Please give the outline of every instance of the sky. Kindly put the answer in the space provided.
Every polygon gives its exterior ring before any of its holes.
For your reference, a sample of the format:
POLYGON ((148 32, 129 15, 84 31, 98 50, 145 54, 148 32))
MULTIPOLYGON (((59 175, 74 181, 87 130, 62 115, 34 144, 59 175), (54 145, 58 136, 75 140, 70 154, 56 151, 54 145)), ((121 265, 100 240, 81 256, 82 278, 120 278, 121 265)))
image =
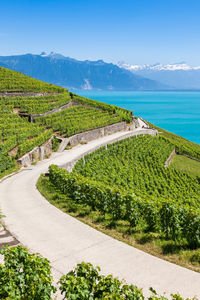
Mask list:
POLYGON ((108 62, 113 62, 124 61, 131 64, 175 63, 184 61, 193 66, 200 65, 200 0, 53 0, 0 0, 0 55, 7 55, 31 53, 39 54, 43 51, 53 51, 76 59, 85 60, 85 59, 94 60, 102 59, 108 62))

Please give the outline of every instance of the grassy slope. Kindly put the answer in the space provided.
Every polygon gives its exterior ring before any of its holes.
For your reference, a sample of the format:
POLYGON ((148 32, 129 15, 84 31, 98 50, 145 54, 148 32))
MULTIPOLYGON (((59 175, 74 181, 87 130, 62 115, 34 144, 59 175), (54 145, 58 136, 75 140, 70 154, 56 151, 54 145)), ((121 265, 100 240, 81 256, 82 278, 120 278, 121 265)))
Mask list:
POLYGON ((2 173, 0 173, 0 179, 1 179, 6 176, 16 172, 19 171, 20 167, 18 166, 16 162, 13 164, 13 167, 7 170, 6 170, 2 173))
POLYGON ((196 177, 197 176, 199 176, 200 178, 200 162, 196 161, 181 155, 176 155, 173 160, 170 166, 176 169, 180 170, 189 174, 196 177))
MULTIPOLYGON (((182 137, 170 132, 156 126, 148 122, 151 128, 153 128, 157 129, 160 135, 170 140, 170 142, 174 144, 175 148, 177 149, 180 154, 185 154, 195 158, 200 159, 200 145, 190 141, 182 137)), ((193 176, 200 176, 200 162, 198 162, 189 158, 185 157, 182 155, 176 155, 171 164, 170 167, 173 167, 177 169, 185 172, 193 176)))

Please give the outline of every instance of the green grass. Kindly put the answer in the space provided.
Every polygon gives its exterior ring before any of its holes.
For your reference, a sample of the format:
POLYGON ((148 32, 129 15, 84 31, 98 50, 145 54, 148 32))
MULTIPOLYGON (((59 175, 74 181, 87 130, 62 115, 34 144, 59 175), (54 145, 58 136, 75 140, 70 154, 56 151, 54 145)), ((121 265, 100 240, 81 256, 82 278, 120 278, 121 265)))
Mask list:
POLYGON ((14 166, 12 168, 8 168, 10 169, 3 171, 5 172, 0 173, 0 179, 1 179, 6 176, 16 172, 20 169, 19 165, 15 162, 14 166))
POLYGON ((88 206, 77 204, 69 197, 71 196, 62 193, 50 182, 48 176, 41 175, 37 183, 37 187, 40 192, 50 203, 64 212, 91 226, 95 229, 126 243, 141 250, 158 257, 193 270, 199 272, 200 272, 200 250, 192 250, 188 248, 185 241, 183 240, 175 242, 169 239, 165 239, 163 233, 147 233, 143 232, 137 227, 131 230, 128 222, 124 221, 117 221, 115 225, 112 224, 112 221, 108 215, 102 216, 98 210, 94 211, 88 206))
POLYGON ((170 168, 174 168, 178 170, 180 170, 189 174, 196 177, 196 176, 200 176, 200 162, 193 160, 182 155, 175 155, 175 156, 170 166, 170 168))

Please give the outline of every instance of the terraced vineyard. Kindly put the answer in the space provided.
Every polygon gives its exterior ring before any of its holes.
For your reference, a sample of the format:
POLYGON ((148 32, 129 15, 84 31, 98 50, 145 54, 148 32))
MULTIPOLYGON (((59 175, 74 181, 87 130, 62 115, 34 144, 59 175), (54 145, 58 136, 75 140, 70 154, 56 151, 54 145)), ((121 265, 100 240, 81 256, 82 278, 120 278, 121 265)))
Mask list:
POLYGON ((56 95, 34 96, 25 96, 5 97, 1 97, 1 105, 6 107, 7 106, 11 108, 16 108, 18 109, 20 113, 37 114, 41 114, 62 106, 68 104, 71 100, 70 94, 66 91, 65 93, 58 94, 56 95))
POLYGON ((189 247, 199 247, 200 243, 199 220, 200 212, 199 208, 200 200, 199 178, 192 177, 185 173, 172 168, 168 168, 164 167, 164 163, 174 148, 174 145, 170 143, 167 139, 161 137, 141 136, 127 139, 108 146, 107 150, 103 147, 85 157, 84 162, 82 159, 76 164, 72 174, 55 166, 50 167, 50 181, 63 192, 69 194, 75 202, 91 206, 93 210, 98 209, 103 215, 109 214, 113 222, 120 220, 128 221, 132 228, 136 227, 146 232, 163 232, 166 238, 170 238, 174 240, 186 239, 189 247))
POLYGON ((63 112, 53 113, 53 114, 35 119, 37 124, 41 124, 49 128, 50 126, 55 131, 59 131, 60 134, 64 134, 68 137, 74 134, 101 127, 123 121, 123 117, 119 116, 116 116, 112 113, 98 109, 87 107, 75 106, 62 111, 63 112))
MULTIPOLYGON (((167 168, 163 165, 175 147, 178 153, 183 153, 198 158, 200 157, 200 147, 182 138, 167 132, 163 130, 159 137, 141 136, 127 139, 99 149, 78 161, 72 173, 53 165, 49 167, 49 176, 41 176, 37 186, 43 190, 53 204, 64 207, 68 213, 72 213, 87 222, 94 225, 101 224, 99 229, 105 232, 115 232, 115 237, 119 238, 117 229, 122 228, 121 240, 128 235, 128 243, 131 244, 129 238, 132 233, 142 235, 151 234, 148 237, 164 242, 173 241, 175 246, 189 250, 191 261, 199 262, 200 255, 192 250, 200 247, 200 177, 192 176, 174 167, 167 168)), ((68 137, 75 134, 123 121, 128 123, 132 122, 132 112, 115 106, 84 98, 69 92, 64 89, 31 78, 4 68, 0 68, 0 178, 16 167, 16 161, 22 156, 34 148, 43 144, 53 135, 64 136, 68 137), (59 107, 59 112, 51 111, 59 107)), ((24 211, 24 206, 21 202, 20 215, 29 216, 29 212, 24 211)), ((29 199, 29 184, 25 194, 25 200, 29 199)), ((24 185, 24 176, 21 183, 21 190, 24 185)), ((37 201, 37 195, 32 200, 37 201)), ((11 213, 14 206, 11 205, 11 213)), ((48 229, 53 227, 47 225, 48 229)))
POLYGON ((115 114, 119 115, 125 121, 129 124, 132 120, 132 112, 126 109, 118 107, 114 105, 109 105, 111 104, 104 103, 94 100, 89 99, 75 94, 70 93, 73 101, 77 103, 79 103, 83 105, 89 106, 103 110, 115 114))
POLYGON ((59 93, 64 92, 65 89, 61 87, 56 86, 52 84, 46 83, 42 81, 37 80, 22 74, 18 72, 12 71, 6 68, 0 67, 0 92, 5 92, 9 93, 10 92, 31 92, 38 93, 36 92, 55 93, 59 93))
POLYGON ((1 172, 6 170, 15 165, 14 158, 18 158, 35 147, 44 143, 47 139, 51 137, 52 133, 52 130, 45 131, 45 127, 38 126, 37 124, 30 124, 26 118, 21 118, 17 115, 10 113, 2 113, 0 119, 0 138, 1 142, 0 147, 1 167, 2 165, 1 172))
POLYGON ((70 136, 77 133, 116 123, 124 120, 128 122, 132 122, 131 112, 114 106, 83 98, 68 92, 66 89, 42 82, 19 73, 0 67, 0 160, 1 164, 0 171, 0 177, 2 177, 5 171, 11 170, 16 164, 17 159, 33 149, 34 147, 42 145, 46 141, 52 136, 54 131, 58 135, 70 136), (34 123, 30 123, 32 116, 47 113, 51 113, 52 109, 63 109, 62 111, 34 119, 34 123), (71 103, 77 106, 68 108, 64 105, 71 103))

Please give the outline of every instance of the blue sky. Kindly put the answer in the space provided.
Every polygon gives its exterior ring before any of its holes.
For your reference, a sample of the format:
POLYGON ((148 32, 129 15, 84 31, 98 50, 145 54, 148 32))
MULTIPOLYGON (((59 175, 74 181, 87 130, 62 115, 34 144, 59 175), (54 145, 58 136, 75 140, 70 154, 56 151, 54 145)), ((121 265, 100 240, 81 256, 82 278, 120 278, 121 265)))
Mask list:
POLYGON ((6 55, 28 53, 39 53, 42 51, 54 51, 78 59, 88 59, 92 60, 101 59, 114 62, 123 61, 136 64, 169 63, 185 61, 192 65, 200 65, 200 0, 152 0, 53 0, 2 0, 0 3, 0 55, 6 55))

